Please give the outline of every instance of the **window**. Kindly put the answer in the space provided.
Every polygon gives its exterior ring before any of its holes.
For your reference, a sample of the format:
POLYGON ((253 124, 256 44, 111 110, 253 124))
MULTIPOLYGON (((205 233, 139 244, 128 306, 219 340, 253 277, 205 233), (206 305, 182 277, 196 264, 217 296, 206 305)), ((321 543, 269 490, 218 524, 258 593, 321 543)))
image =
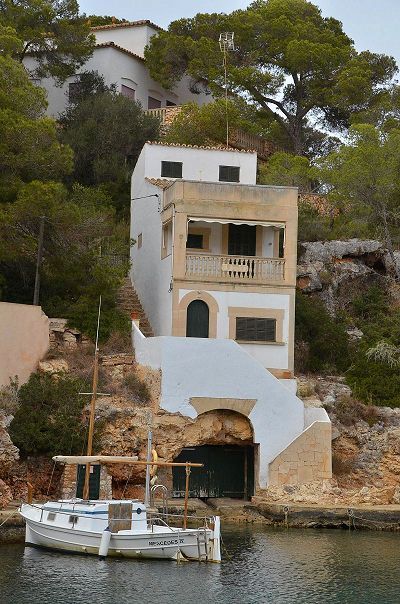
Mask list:
POLYGON ((240 178, 240 167, 232 166, 227 166, 219 165, 219 181, 224 182, 239 182, 240 178))
POLYGON ((166 102, 166 106, 169 107, 177 106, 175 105, 177 104, 171 101, 167 100, 166 102))
POLYGON ((182 162, 161 161, 161 176, 163 177, 178 178, 182 178, 182 166, 183 166, 182 162))
POLYGON ((73 103, 78 101, 79 99, 80 92, 81 88, 81 85, 79 81, 75 81, 77 82, 72 82, 68 84, 68 97, 69 101, 73 103))
POLYGON ((236 317, 236 340, 260 342, 276 342, 276 319, 266 318, 244 317, 236 317))
POLYGON ((53 512, 49 512, 47 515, 47 520, 50 521, 54 521, 56 517, 56 514, 53 512))
POLYGON ((140 233, 139 235, 138 233, 137 242, 137 246, 139 250, 142 246, 142 233, 140 233))
POLYGON ((135 100, 135 91, 134 89, 123 84, 121 86, 121 92, 122 96, 124 96, 132 100, 135 100))
POLYGON ((148 96, 148 109, 154 109, 161 108, 161 101, 150 96, 148 96))
POLYGON ((205 235, 201 234, 188 233, 186 248, 197 249, 203 249, 203 242, 204 236, 205 235))

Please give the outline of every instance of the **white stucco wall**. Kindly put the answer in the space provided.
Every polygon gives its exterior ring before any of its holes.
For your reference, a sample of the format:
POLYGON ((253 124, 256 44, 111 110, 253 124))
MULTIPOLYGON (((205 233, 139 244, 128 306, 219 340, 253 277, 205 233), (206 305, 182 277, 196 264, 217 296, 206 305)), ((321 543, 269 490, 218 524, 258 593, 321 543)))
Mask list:
POLYGON ((98 44, 106 43, 112 41, 116 44, 144 58, 144 52, 145 46, 149 44, 152 35, 157 34, 157 30, 153 29, 146 24, 140 26, 126 27, 118 27, 110 29, 94 29, 92 33, 95 35, 97 45, 98 44))
MULTIPOLYGON (((201 105, 211 101, 210 95, 191 93, 189 89, 189 80, 185 77, 173 90, 168 91, 150 77, 149 73, 144 61, 122 52, 118 49, 110 47, 99 47, 94 50, 92 57, 78 70, 77 74, 85 71, 96 71, 103 76, 107 85, 116 84, 117 91, 121 93, 121 85, 123 84, 135 90, 135 100, 141 103, 144 109, 148 109, 148 95, 157 98, 165 108, 167 100, 178 105, 191 101, 201 105)), ((95 30, 96 39, 98 44, 113 42, 119 46, 135 53, 140 57, 144 57, 144 49, 150 38, 156 31, 147 26, 127 28, 119 28, 103 30, 95 30)), ((45 88, 47 92, 48 104, 47 114, 56 117, 65 110, 68 102, 68 85, 76 80, 76 75, 69 78, 62 86, 56 86, 53 78, 47 78, 34 82, 45 88)), ((35 61, 30 55, 24 59, 24 64, 30 72, 35 68, 35 61)))
POLYGON ((161 260, 161 246, 162 236, 159 210, 163 191, 144 180, 144 155, 141 153, 134 172, 135 176, 132 180, 131 197, 131 236, 136 242, 131 248, 131 257, 132 263, 131 278, 154 332, 158 335, 170 335, 172 326, 172 294, 169 290, 172 276, 172 252, 165 258, 161 260), (142 233, 142 247, 138 246, 138 235, 142 233), (154 194, 160 195, 160 200, 156 197, 145 197, 154 194), (144 199, 135 199, 138 197, 144 197, 144 199))
POLYGON ((182 173, 182 179, 187 180, 213 182, 219 182, 219 166, 223 165, 236 166, 240 167, 240 184, 245 184, 256 185, 257 153, 235 151, 213 150, 179 147, 150 143, 145 145, 144 150, 146 158, 145 176, 152 178, 161 178, 161 161, 183 162, 182 173))
MULTIPOLYGON (((240 307, 252 309, 256 308, 262 311, 266 309, 276 309, 284 311, 282 344, 239 344, 245 351, 260 362, 264 367, 276 369, 288 368, 289 364, 289 350, 288 346, 289 332, 289 320, 290 298, 289 294, 249 293, 237 291, 214 291, 210 290, 206 292, 216 300, 219 309, 217 319, 217 338, 229 338, 229 307, 240 307)), ((188 289, 179 289, 179 300, 192 291, 188 289)))
POLYGON ((257 401, 249 416, 254 432, 254 441, 260 445, 259 458, 260 464, 259 477, 260 487, 265 486, 268 481, 268 464, 297 437, 304 431, 304 404, 259 363, 232 340, 212 340, 196 338, 164 337, 145 338, 133 323, 133 342, 137 363, 162 370, 161 407, 167 411, 195 418, 197 414, 189 399, 195 397, 246 399, 256 399, 257 401))
POLYGON ((38 363, 45 355, 49 346, 49 321, 42 311, 40 306, 0 302, 0 386, 8 385, 10 378, 14 379, 17 375, 20 386, 28 380, 32 372, 36 370, 38 363))

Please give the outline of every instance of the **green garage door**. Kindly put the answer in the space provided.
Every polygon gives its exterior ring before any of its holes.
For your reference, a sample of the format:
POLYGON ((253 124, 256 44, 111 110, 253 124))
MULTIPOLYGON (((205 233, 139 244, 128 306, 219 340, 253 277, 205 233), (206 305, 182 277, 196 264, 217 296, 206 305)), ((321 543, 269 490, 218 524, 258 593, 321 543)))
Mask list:
MULTIPOLYGON (((204 463, 204 468, 192 468, 190 476, 189 491, 190 497, 204 498, 213 497, 226 497, 244 499, 250 498, 254 493, 254 448, 250 446, 223 446, 205 445, 203 446, 184 448, 180 454, 174 461, 179 462, 185 462, 204 463)), ((183 497, 185 490, 185 469, 173 467, 173 497, 183 497)))

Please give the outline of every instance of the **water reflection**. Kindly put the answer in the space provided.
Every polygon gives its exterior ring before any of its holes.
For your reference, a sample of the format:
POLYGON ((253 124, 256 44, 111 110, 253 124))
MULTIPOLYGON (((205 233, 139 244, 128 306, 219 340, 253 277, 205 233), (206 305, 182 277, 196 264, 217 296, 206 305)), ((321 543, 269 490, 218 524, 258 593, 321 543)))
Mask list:
POLYGON ((224 541, 231 557, 226 556, 222 565, 189 563, 179 565, 169 561, 152 562, 111 559, 102 562, 95 557, 73 556, 18 546, 0 547, 0 604, 61 604, 94 602, 98 604, 129 604, 138 601, 144 604, 194 604, 198 603, 239 604, 319 604, 323 603, 368 604, 398 604, 400 600, 400 582, 397 571, 399 538, 396 534, 335 531, 267 530, 245 528, 234 526, 224 530, 224 541))

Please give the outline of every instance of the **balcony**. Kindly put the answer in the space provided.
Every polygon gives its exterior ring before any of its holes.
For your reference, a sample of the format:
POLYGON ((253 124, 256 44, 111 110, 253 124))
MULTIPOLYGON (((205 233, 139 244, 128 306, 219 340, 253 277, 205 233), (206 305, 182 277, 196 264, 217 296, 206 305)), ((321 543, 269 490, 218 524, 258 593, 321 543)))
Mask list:
POLYGON ((214 255, 195 254, 191 253, 186 255, 186 277, 196 280, 203 281, 218 281, 238 283, 270 283, 283 282, 285 278, 285 260, 278 258, 267 258, 252 256, 214 255))

